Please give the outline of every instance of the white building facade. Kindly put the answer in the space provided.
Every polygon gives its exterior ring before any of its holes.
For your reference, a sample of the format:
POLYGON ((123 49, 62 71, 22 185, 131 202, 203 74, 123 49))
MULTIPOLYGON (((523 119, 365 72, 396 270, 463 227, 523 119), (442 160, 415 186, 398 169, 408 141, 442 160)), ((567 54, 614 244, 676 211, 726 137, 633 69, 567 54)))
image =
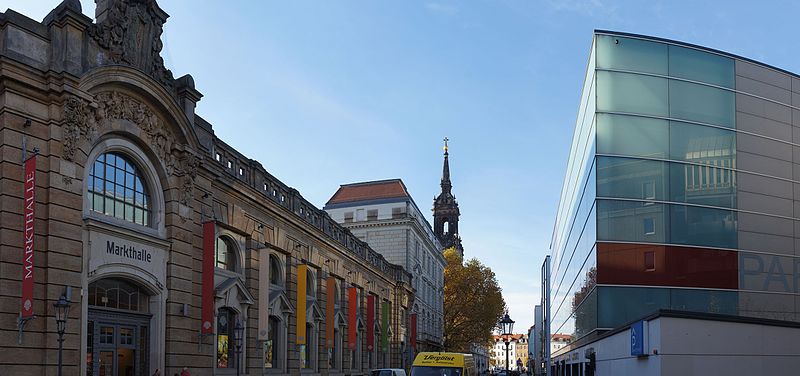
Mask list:
POLYGON ((423 214, 417 206, 400 179, 386 180, 342 185, 323 208, 332 219, 350 230, 355 236, 369 244, 371 248, 383 255, 389 262, 401 265, 412 274, 412 284, 415 291, 415 299, 409 314, 417 313, 417 351, 435 351, 443 349, 443 308, 444 286, 443 275, 446 263, 442 253, 443 248, 423 214))

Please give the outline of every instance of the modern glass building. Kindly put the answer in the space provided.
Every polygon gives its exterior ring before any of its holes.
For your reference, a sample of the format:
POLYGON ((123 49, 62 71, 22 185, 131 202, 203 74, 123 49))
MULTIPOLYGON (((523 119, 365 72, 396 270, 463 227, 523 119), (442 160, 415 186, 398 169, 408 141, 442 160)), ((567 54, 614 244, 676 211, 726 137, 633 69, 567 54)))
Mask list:
POLYGON ((675 41, 608 31, 595 31, 551 244, 550 302, 550 335, 569 334, 576 340, 608 331, 662 309, 744 316, 800 322, 800 102, 800 76, 727 53, 675 41))

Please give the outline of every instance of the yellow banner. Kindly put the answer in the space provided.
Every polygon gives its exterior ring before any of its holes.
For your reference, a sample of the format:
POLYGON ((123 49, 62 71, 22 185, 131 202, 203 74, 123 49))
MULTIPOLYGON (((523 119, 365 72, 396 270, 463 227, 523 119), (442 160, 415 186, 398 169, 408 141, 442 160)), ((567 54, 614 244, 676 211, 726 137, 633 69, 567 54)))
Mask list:
POLYGON ((307 272, 308 266, 304 264, 300 264, 297 269, 298 274, 297 281, 297 320, 296 324, 297 334, 297 339, 296 344, 300 345, 302 344, 306 344, 306 316, 307 272))

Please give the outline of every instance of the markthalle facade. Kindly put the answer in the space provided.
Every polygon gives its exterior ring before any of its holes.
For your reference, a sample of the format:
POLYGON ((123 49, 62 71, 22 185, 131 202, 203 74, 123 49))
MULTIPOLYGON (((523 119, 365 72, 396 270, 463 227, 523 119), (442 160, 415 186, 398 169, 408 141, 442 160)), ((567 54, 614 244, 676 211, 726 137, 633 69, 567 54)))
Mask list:
POLYGON ((255 162, 214 136, 213 127, 194 112, 201 95, 189 74, 175 80, 160 56, 162 27, 168 16, 153 0, 98 0, 95 23, 82 14, 78 0, 65 0, 40 23, 11 10, 0 14, 0 244, 0 335, 0 374, 27 375, 54 374, 59 362, 59 331, 54 304, 60 300, 70 305, 63 333, 63 370, 68 375, 150 375, 157 369, 169 376, 188 366, 193 375, 258 374, 363 374, 371 368, 405 366, 415 343, 406 312, 414 297, 408 272, 393 265, 255 162))

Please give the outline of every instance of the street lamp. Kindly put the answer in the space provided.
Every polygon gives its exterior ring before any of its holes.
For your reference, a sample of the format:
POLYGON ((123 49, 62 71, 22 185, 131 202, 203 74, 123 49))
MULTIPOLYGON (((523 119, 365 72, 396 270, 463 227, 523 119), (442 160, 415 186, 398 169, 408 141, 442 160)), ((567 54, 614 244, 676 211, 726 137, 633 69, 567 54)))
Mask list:
POLYGON ((240 374, 241 352, 242 342, 243 340, 244 328, 240 320, 237 319, 236 324, 234 328, 234 338, 236 349, 236 360, 237 376, 240 374))
POLYGON ((58 355, 58 376, 62 376, 63 354, 63 344, 66 325, 70 304, 65 295, 61 295, 57 302, 53 304, 55 309, 57 328, 59 346, 58 355))
POLYGON ((506 353, 506 370, 510 370, 509 367, 509 336, 513 335, 513 326, 514 322, 509 316, 508 312, 507 310, 504 316, 499 323, 501 328, 502 333, 500 334, 504 336, 504 341, 506 353))

